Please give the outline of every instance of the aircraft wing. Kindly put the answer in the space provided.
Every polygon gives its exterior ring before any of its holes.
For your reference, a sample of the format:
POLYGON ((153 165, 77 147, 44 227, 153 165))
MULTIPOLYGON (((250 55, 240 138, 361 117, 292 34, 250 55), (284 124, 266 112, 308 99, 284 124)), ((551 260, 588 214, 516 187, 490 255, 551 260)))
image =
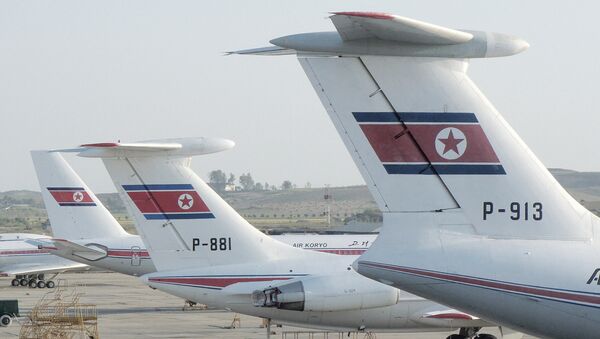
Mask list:
POLYGON ((25 274, 38 274, 55 273, 69 271, 85 270, 89 268, 89 266, 84 264, 78 263, 72 262, 74 263, 62 264, 59 263, 55 264, 36 264, 32 263, 22 264, 17 264, 5 266, 0 272, 0 276, 24 275, 25 274))
POLYGON ((93 261, 101 259, 107 256, 107 250, 99 245, 90 244, 85 246, 63 239, 35 239, 33 240, 27 240, 26 242, 36 246, 41 249, 47 249, 53 254, 57 255, 64 258, 71 259, 74 257, 82 258, 86 260, 93 261))

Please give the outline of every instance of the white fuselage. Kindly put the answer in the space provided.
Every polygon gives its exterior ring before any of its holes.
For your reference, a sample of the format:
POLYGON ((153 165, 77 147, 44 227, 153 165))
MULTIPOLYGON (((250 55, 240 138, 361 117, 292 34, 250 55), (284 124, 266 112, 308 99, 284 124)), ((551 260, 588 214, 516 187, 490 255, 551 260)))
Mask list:
POLYGON ((24 242, 29 239, 47 239, 51 237, 42 235, 22 233, 6 233, 0 235, 0 275, 9 275, 9 272, 18 267, 21 270, 27 268, 34 268, 39 267, 41 274, 47 266, 65 266, 73 263, 72 261, 52 255, 47 249, 39 249, 35 246, 24 242))
MULTIPOLYGON (((401 227, 411 223, 411 216, 403 215, 401 219, 393 220, 383 228, 382 236, 358 261, 357 270, 362 274, 424 297, 454 306, 459 309, 537 336, 557 338, 596 338, 600 332, 600 266, 597 260, 600 255, 600 246, 593 241, 580 241, 497 239, 440 228, 432 216, 431 223, 420 223, 418 228, 401 227)), ((596 222, 594 234, 600 231, 596 222)))
MULTIPOLYGON (((437 319, 427 316, 427 312, 446 311, 448 308, 400 290, 399 298, 395 303, 380 307, 327 311, 298 311, 254 306, 251 299, 252 292, 287 282, 291 282, 314 276, 344 276, 344 286, 327 286, 327 294, 351 297, 354 290, 359 291, 366 284, 372 284, 370 280, 356 273, 350 266, 357 256, 343 256, 318 253, 313 253, 304 258, 285 260, 275 260, 254 265, 243 265, 214 266, 204 268, 157 272, 141 277, 145 282, 152 287, 188 300, 263 318, 269 318, 279 322, 298 325, 307 327, 354 331, 363 327, 368 330, 403 332, 452 330, 461 327, 471 327, 490 326, 487 322, 477 319, 437 319)), ((382 284, 377 284, 380 292, 391 288, 382 284)), ((335 297, 330 302, 333 307, 335 297)))
MULTIPOLYGON (((79 245, 101 248, 106 251, 106 256, 93 260, 89 260, 71 251, 49 250, 52 254, 81 263, 112 271, 129 275, 138 276, 157 271, 142 240, 139 235, 128 235, 123 237, 101 238, 74 240, 73 242, 79 245)), ((378 234, 353 234, 331 235, 307 234, 284 234, 280 235, 273 235, 272 237, 294 247, 332 254, 357 256, 365 252, 375 239, 378 234)))

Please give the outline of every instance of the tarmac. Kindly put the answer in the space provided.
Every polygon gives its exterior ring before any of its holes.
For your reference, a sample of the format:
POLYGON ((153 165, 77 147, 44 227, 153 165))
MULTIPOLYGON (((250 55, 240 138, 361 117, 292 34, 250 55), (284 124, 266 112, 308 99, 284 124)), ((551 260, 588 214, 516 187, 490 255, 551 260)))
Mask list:
MULTIPOLYGON (((116 273, 100 272, 87 272, 62 274, 55 280, 65 287, 65 295, 74 290, 83 293, 79 302, 97 305, 99 334, 101 338, 227 338, 262 339, 266 338, 266 329, 261 327, 263 319, 239 314, 240 326, 236 328, 231 328, 235 314, 229 311, 212 309, 202 310, 183 310, 184 300, 157 290, 153 290, 140 282, 137 278, 116 273)), ((325 335, 323 331, 286 326, 280 327, 273 326, 271 338, 286 338, 295 339, 344 338, 357 339, 370 338, 386 339, 390 338, 443 339, 452 333, 425 333, 411 334, 377 333, 372 338, 362 333, 354 334, 348 337, 347 333, 339 334, 335 331, 325 335), (295 336, 294 332, 300 332, 295 336)), ((21 317, 9 327, 0 327, 0 338, 18 338, 20 330, 20 322, 24 322, 28 313, 49 290, 23 287, 10 287, 10 278, 0 278, 0 299, 19 299, 21 317)), ((486 332, 500 337, 497 329, 486 330, 486 332)))

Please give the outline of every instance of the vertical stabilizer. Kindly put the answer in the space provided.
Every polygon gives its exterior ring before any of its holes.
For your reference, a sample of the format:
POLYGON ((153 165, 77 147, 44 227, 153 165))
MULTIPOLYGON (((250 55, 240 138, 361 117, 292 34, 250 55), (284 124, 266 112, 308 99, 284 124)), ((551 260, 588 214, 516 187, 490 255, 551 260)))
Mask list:
MULTIPOLYGON (((180 268, 260 262, 278 258, 290 251, 297 252, 296 249, 272 239, 255 228, 244 219, 190 169, 189 164, 191 155, 210 153, 210 151, 188 151, 188 145, 197 139, 179 139, 180 149, 171 151, 146 149, 141 151, 135 149, 143 149, 145 143, 138 143, 139 147, 122 147, 118 145, 110 146, 100 153, 95 146, 81 153, 82 156, 102 156, 105 165, 122 199, 135 219, 138 231, 142 237, 158 270, 167 270, 180 268)), ((218 150, 229 148, 233 146, 231 142, 218 150)))
POLYGON ((122 227, 83 181, 58 152, 40 150, 31 152, 34 165, 37 174, 41 192, 51 225, 54 237, 71 240, 123 236, 127 234, 122 227))

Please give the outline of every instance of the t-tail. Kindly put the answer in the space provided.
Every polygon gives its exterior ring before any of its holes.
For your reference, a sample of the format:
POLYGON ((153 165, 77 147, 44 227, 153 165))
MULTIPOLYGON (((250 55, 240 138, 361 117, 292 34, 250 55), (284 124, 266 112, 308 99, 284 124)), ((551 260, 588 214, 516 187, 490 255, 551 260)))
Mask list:
POLYGON ((137 229, 144 241, 156 267, 159 271, 193 267, 199 268, 215 265, 241 264, 252 262, 262 262, 278 258, 287 251, 296 251, 296 249, 272 239, 252 226, 231 207, 189 168, 191 156, 219 152, 233 147, 234 143, 226 139, 208 138, 183 138, 125 144, 120 143, 83 144, 80 156, 101 158, 130 214, 135 217, 137 229))
POLYGON ((468 59, 507 56, 519 53, 529 46, 524 40, 498 33, 456 30, 398 16, 381 13, 341 12, 330 16, 338 32, 307 33, 281 37, 271 41, 276 47, 234 52, 240 54, 261 54, 280 55, 295 51, 302 66, 354 160, 385 218, 398 213, 462 211, 467 219, 449 223, 469 224, 477 234, 497 237, 535 239, 589 239, 591 233, 589 213, 562 188, 480 91, 467 75, 468 59))
POLYGON ((58 151, 52 151, 38 150, 31 153, 41 192, 51 226, 54 237, 72 240, 111 237, 120 237, 128 234, 104 206, 96 196, 64 159, 58 151))

